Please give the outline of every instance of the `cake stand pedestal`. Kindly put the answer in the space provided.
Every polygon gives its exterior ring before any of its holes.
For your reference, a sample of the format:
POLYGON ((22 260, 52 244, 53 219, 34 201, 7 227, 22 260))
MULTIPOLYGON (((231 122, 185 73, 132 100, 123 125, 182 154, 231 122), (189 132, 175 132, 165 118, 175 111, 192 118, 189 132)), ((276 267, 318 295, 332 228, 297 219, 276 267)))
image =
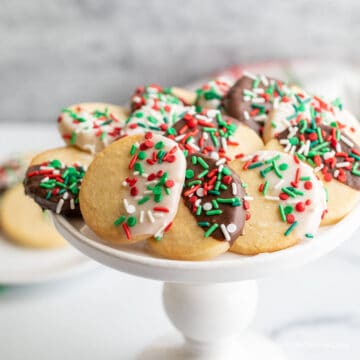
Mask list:
POLYGON ((143 350, 136 360, 178 360, 182 359, 213 360, 282 360, 286 358, 279 346, 262 336, 252 332, 248 329, 255 315, 258 295, 256 279, 267 276, 302 265, 329 252, 354 233, 357 227, 357 220, 360 214, 360 204, 349 215, 338 224, 321 229, 315 238, 284 250, 269 254, 262 254, 255 256, 243 256, 227 253, 209 261, 194 262, 170 260, 156 257, 147 252, 143 244, 115 248, 104 244, 81 221, 69 220, 57 215, 53 215, 54 224, 60 233, 74 246, 88 256, 105 265, 120 271, 142 277, 164 281, 163 292, 163 304, 169 319, 182 336, 166 338, 143 350))

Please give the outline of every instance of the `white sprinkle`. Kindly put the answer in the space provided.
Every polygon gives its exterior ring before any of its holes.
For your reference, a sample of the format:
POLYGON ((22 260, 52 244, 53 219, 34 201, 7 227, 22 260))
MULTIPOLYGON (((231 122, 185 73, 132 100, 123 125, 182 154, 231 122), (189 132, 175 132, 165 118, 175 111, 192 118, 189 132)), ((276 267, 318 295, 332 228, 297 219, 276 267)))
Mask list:
POLYGON ((145 178, 147 178, 149 175, 147 173, 143 173, 141 176, 145 178))
POLYGON ((260 77, 261 81, 264 85, 265 86, 267 87, 269 84, 267 77, 263 74, 261 74, 260 77))
POLYGON ((337 141, 336 146, 336 152, 342 152, 342 149, 339 141, 338 143, 337 141))
POLYGON ((267 115, 265 114, 260 114, 262 115, 258 115, 253 118, 255 122, 256 121, 263 121, 267 119, 267 115))
POLYGON ((253 99, 249 96, 244 96, 243 99, 245 101, 250 101, 253 99))
POLYGON ((337 178, 339 176, 340 172, 337 168, 334 172, 334 177, 337 178))
POLYGON ((124 199, 123 201, 125 209, 126 210, 128 214, 133 214, 136 210, 135 206, 134 205, 130 205, 127 200, 128 199, 124 199))
POLYGON ((233 233, 237 230, 237 226, 235 224, 231 223, 227 225, 227 230, 229 233, 233 233))
POLYGON ((222 163, 218 168, 218 172, 221 173, 224 167, 224 166, 222 163))
POLYGON ((208 211, 212 209, 212 204, 210 202, 206 202, 205 204, 204 202, 203 209, 206 211, 208 211))
POLYGON ((340 137, 343 142, 350 147, 353 147, 354 145, 350 140, 345 137, 346 136, 341 135, 341 137, 340 137))
POLYGON ((280 100, 281 99, 277 97, 276 99, 275 97, 273 104, 273 108, 276 109, 279 107, 280 100))
POLYGON ((41 183, 45 182, 49 180, 49 177, 46 177, 42 179, 41 182, 41 183))
POLYGON ((61 198, 57 204, 56 209, 56 214, 60 214, 61 211, 64 204, 64 200, 61 198))
POLYGON ((210 157, 215 160, 218 160, 219 159, 219 155, 218 152, 214 152, 216 151, 210 153, 210 157))
POLYGON ((323 155, 324 160, 330 159, 334 157, 335 155, 335 151, 329 151, 323 155))
POLYGON ((207 133, 203 133, 203 136, 204 140, 208 140, 209 138, 209 134, 207 133))
POLYGON ((289 144, 289 140, 287 139, 280 139, 280 144, 285 145, 289 144))
POLYGON ((70 209, 73 210, 75 209, 75 203, 73 198, 71 198, 70 201, 70 209))
POLYGON ((261 97, 257 97, 257 98, 252 99, 252 103, 265 103, 265 99, 261 97))
POLYGON ((148 218, 151 223, 154 223, 155 221, 155 219, 150 209, 149 211, 148 209, 147 214, 148 218))
POLYGON ((290 142, 289 142, 284 149, 284 152, 289 152, 290 151, 292 146, 290 142))
POLYGON ((225 225, 223 223, 222 225, 221 223, 220 228, 226 241, 230 241, 231 239, 231 238, 228 231, 227 230, 225 225))
POLYGON ((232 193, 234 196, 237 195, 237 184, 234 182, 232 182, 232 193))
POLYGON ((290 154, 293 155, 294 155, 296 148, 295 144, 294 146, 291 147, 290 154))
POLYGON ((247 201, 251 201, 255 199, 251 196, 244 196, 243 199, 247 201))
POLYGON ((339 162, 341 163, 337 163, 336 166, 338 168, 348 167, 350 164, 350 162, 339 162))
POLYGON ((195 202, 195 206, 198 207, 201 205, 202 199, 197 199, 195 202))
POLYGON ((140 217, 139 222, 142 223, 144 222, 144 212, 142 209, 140 212, 140 217))
POLYGON ((69 193, 67 192, 66 191, 63 195, 63 199, 66 200, 69 198, 69 193))
POLYGON ((122 184, 122 186, 127 187, 128 185, 129 184, 125 181, 123 181, 122 184))
POLYGON ((204 189, 202 188, 198 188, 196 192, 197 196, 202 197, 204 196, 204 189))
POLYGON ((278 201, 281 199, 277 196, 275 196, 265 195, 265 197, 267 200, 278 201))
POLYGON ((257 88, 253 89, 253 92, 257 94, 263 94, 264 93, 264 89, 262 88, 257 88))
POLYGON ((224 158, 219 159, 216 163, 216 166, 218 166, 225 163, 226 161, 226 159, 224 158))
POLYGON ((258 79, 257 78, 256 75, 255 75, 248 71, 243 71, 243 76, 250 78, 254 80, 258 79))
POLYGON ((277 189, 281 188, 283 184, 285 181, 285 179, 281 179, 274 187, 276 189, 277 189))
POLYGON ((221 137, 221 143, 222 147, 226 152, 228 148, 227 146, 227 142, 225 138, 223 137, 221 137))
POLYGON ((138 176, 140 174, 139 171, 134 171, 133 174, 134 176, 138 176))
POLYGON ((315 174, 316 173, 320 171, 320 169, 321 171, 324 166, 322 163, 321 165, 315 168, 314 169, 315 174))
POLYGON ((176 137, 175 138, 176 141, 178 142, 184 138, 186 136, 183 134, 181 135, 180 135, 176 137))
POLYGON ((250 118, 249 112, 248 111, 244 111, 243 114, 246 121, 248 121, 250 118))
POLYGON ((145 194, 152 194, 152 191, 150 190, 146 190, 142 193, 145 194))

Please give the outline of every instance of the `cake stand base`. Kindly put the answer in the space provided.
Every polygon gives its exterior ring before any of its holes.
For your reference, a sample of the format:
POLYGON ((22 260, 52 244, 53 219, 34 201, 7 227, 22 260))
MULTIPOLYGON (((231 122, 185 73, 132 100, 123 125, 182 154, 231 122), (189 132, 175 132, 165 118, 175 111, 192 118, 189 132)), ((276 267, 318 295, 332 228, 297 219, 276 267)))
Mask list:
POLYGON ((148 348, 140 354, 137 360, 182 360, 186 359, 195 360, 256 360, 262 359, 273 360, 284 360, 285 356, 279 347, 264 337, 248 331, 248 327, 253 319, 256 311, 257 299, 258 294, 256 280, 231 283, 207 284, 186 284, 164 283, 163 296, 164 308, 170 320, 183 336, 184 341, 175 336, 163 339, 148 348))

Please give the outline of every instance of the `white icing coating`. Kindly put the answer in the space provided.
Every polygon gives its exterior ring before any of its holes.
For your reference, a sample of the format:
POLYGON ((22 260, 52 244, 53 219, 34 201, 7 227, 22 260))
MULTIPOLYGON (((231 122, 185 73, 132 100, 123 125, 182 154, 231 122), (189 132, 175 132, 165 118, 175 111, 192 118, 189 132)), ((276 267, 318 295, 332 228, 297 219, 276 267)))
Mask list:
MULTIPOLYGON (((342 131, 358 143, 360 139, 360 124, 359 122, 352 113, 345 109, 339 109, 338 107, 334 107, 329 104, 329 111, 321 111, 321 123, 325 125, 331 126, 334 122, 338 122, 342 128, 342 131)), ((290 126, 294 126, 297 122, 297 117, 293 117, 292 116, 295 112, 294 107, 294 102, 281 102, 277 108, 273 110, 269 120, 272 125, 273 136, 276 134, 280 133, 290 126), (289 117, 292 117, 290 120, 289 117)), ((311 117, 310 106, 317 106, 317 102, 314 98, 312 101, 305 104, 304 108, 300 113, 302 118, 306 119, 308 122, 311 117)), ((295 106, 297 106, 296 102, 295 106)))
POLYGON ((299 238, 303 239, 307 238, 306 234, 315 235, 319 227, 323 213, 326 209, 326 194, 322 182, 318 180, 310 166, 302 162, 296 163, 293 156, 277 151, 258 151, 247 159, 251 159, 257 154, 258 158, 255 162, 264 162, 261 166, 247 171, 254 171, 258 172, 272 165, 264 161, 278 157, 276 161, 277 166, 283 163, 289 165, 286 170, 280 171, 282 178, 279 178, 274 171, 267 172, 263 182, 268 181, 268 187, 265 199, 268 201, 278 201, 284 208, 289 205, 293 207, 293 215, 298 223, 293 230, 299 238), (304 193, 294 197, 290 197, 286 200, 280 200, 279 195, 283 192, 282 188, 293 187, 292 183, 295 179, 299 168, 299 178, 303 177, 308 178, 312 185, 312 189, 305 189, 305 181, 299 180, 297 190, 304 193), (296 205, 300 202, 305 204, 306 200, 311 200, 311 205, 305 205, 305 211, 301 212, 296 210, 296 205), (281 181, 281 186, 278 185, 281 181))
MULTIPOLYGON (((186 160, 184 155, 175 142, 158 134, 154 134, 151 140, 155 144, 161 141, 164 145, 161 150, 167 152, 175 148, 174 154, 177 159, 173 162, 168 162, 164 161, 160 163, 157 162, 153 165, 148 164, 146 160, 151 159, 154 151, 159 151, 154 149, 154 147, 142 151, 146 153, 146 159, 140 161, 144 172, 148 175, 156 174, 160 171, 168 174, 167 179, 173 181, 174 185, 169 188, 170 194, 165 194, 165 187, 162 187, 162 193, 163 197, 161 202, 156 202, 152 191, 148 189, 148 185, 153 186, 160 180, 157 177, 155 181, 149 181, 147 177, 137 175, 138 173, 133 167, 128 176, 132 179, 136 177, 136 185, 138 192, 138 196, 131 196, 130 187, 127 183, 128 194, 124 200, 126 202, 125 209, 130 209, 131 216, 135 217, 137 221, 136 225, 129 228, 132 235, 145 235, 161 237, 165 229, 173 220, 177 212, 185 177, 186 165, 186 160), (138 204, 139 200, 146 196, 150 196, 149 200, 142 204, 138 204), (160 207, 168 209, 168 212, 162 212, 155 209, 160 207)), ((127 216, 130 214, 118 214, 127 216)), ((131 158, 129 154, 129 163, 131 158)))
POLYGON ((212 80, 203 85, 201 88, 197 90, 197 97, 196 104, 201 107, 209 109, 220 109, 222 104, 222 99, 227 93, 234 82, 234 80, 228 77, 223 76, 212 80))
POLYGON ((112 110, 110 112, 106 104, 87 104, 75 106, 68 109, 64 109, 58 119, 58 129, 66 144, 75 146, 82 150, 92 153, 96 153, 102 150, 113 141, 117 140, 120 136, 124 134, 122 130, 125 124, 123 117, 124 116, 121 110, 115 111, 116 107, 111 105, 112 110), (100 116, 100 113, 105 114, 100 116))
POLYGON ((180 119, 182 114, 191 108, 180 104, 173 104, 169 105, 165 103, 157 102, 156 108, 150 100, 149 103, 139 109, 134 111, 129 117, 126 122, 125 132, 129 135, 140 134, 149 131, 156 133, 163 133, 176 122, 180 119))

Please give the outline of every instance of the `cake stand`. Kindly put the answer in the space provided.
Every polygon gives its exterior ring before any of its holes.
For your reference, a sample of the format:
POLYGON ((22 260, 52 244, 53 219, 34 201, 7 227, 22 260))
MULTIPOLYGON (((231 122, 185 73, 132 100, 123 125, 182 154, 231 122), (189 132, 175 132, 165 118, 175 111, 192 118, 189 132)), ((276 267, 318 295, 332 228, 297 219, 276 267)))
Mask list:
POLYGON ((281 360, 286 358, 279 347, 264 337, 248 330, 256 311, 258 293, 256 279, 267 276, 302 265, 331 251, 353 234, 357 227, 360 210, 360 203, 351 213, 336 225, 322 228, 316 237, 285 250, 253 256, 241 256, 229 253, 224 254, 212 260, 197 262, 168 260, 154 256, 147 251, 143 244, 119 247, 113 247, 106 245, 80 221, 70 220, 58 215, 53 215, 54 224, 63 237, 83 253, 101 263, 117 270, 138 276, 163 281, 163 302, 165 310, 171 322, 183 337, 165 339, 146 349, 139 355, 138 360, 176 360, 180 359, 223 360, 233 359, 250 360, 260 359, 281 360))

